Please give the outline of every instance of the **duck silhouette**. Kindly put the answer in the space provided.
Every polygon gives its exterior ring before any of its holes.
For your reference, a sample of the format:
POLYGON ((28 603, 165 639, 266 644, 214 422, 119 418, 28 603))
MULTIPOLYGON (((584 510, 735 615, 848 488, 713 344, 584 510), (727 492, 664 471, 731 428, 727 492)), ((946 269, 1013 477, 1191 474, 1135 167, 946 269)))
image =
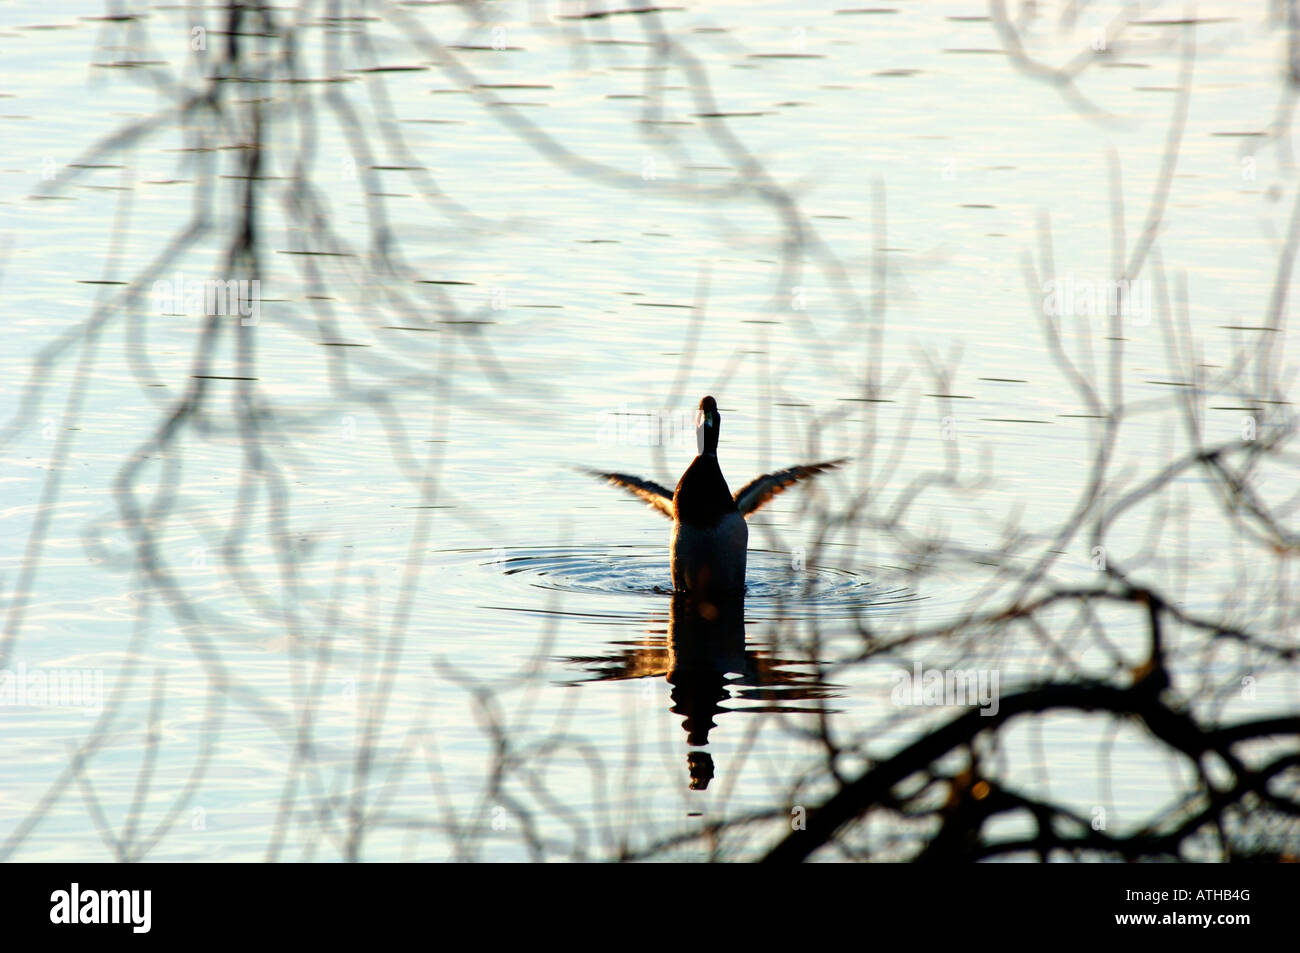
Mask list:
POLYGON ((623 633, 609 644, 606 654, 565 658, 568 663, 582 667, 587 675, 568 684, 665 678, 669 691, 671 712, 681 717, 686 739, 690 790, 706 790, 715 773, 710 734, 723 716, 768 713, 824 713, 836 711, 825 704, 839 695, 840 686, 823 681, 824 663, 810 665, 808 660, 787 655, 774 644, 746 644, 744 593, 731 593, 700 601, 685 593, 674 593, 670 602, 666 628, 658 610, 648 621, 647 632, 635 641, 628 641, 623 633))
POLYGON ((720 430, 720 416, 715 398, 706 395, 701 401, 696 416, 697 455, 672 491, 656 483, 626 474, 588 470, 589 474, 602 478, 633 493, 673 521, 670 568, 673 590, 697 596, 744 592, 748 535, 747 518, 788 487, 846 463, 846 458, 811 464, 799 465, 756 477, 732 495, 720 468, 717 453, 720 430))

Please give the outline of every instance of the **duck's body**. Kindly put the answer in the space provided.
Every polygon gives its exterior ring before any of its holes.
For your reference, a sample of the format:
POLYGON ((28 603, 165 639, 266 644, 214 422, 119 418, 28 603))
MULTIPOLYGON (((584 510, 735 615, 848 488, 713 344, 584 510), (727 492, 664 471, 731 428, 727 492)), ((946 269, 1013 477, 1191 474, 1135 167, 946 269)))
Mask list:
POLYGON ((715 455, 699 454, 681 477, 673 495, 674 525, 672 537, 670 569, 674 590, 681 592, 710 590, 743 591, 747 556, 748 527, 728 488, 715 455))
POLYGON ((625 474, 590 471, 634 493, 673 520, 670 569, 674 591, 697 595, 744 592, 748 534, 746 518, 790 485, 844 463, 838 460, 794 467, 757 477, 733 495, 729 490, 716 456, 721 419, 714 398, 707 396, 701 401, 696 420, 698 454, 671 493, 661 485, 625 474))

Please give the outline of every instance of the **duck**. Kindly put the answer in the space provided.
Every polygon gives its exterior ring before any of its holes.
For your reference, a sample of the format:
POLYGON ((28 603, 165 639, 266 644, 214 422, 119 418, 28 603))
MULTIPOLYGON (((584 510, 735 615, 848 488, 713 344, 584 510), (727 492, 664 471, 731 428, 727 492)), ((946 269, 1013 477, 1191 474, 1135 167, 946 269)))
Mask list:
POLYGON ((707 395, 700 402, 695 418, 697 454, 673 490, 633 475, 588 469, 584 472, 627 490, 673 521, 670 556, 670 573, 674 592, 698 596, 744 593, 748 537, 747 518, 789 487, 847 463, 847 458, 794 466, 756 477, 732 495, 720 467, 717 454, 720 431, 720 415, 715 398, 707 395))

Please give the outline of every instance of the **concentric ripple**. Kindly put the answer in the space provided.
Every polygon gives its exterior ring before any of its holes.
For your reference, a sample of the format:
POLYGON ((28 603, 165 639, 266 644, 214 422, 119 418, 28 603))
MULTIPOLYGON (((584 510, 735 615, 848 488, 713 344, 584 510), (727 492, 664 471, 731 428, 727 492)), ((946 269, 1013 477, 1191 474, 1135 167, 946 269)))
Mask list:
MULTIPOLYGON (((746 615, 752 617, 841 616, 911 604, 922 598, 906 584, 901 571, 884 567, 856 570, 825 566, 805 566, 795 570, 791 554, 750 549, 747 562, 746 615)), ((463 552, 480 567, 542 589, 578 594, 667 597, 671 592, 668 556, 663 551, 633 546, 619 547, 522 548, 492 551, 482 550, 463 552)))

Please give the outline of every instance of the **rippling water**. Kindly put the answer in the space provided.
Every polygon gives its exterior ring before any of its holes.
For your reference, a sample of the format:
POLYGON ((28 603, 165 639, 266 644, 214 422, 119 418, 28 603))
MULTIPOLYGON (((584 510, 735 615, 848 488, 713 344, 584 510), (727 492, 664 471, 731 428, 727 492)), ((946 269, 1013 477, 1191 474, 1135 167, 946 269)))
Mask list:
MULTIPOLYGON (((902 583, 902 571, 880 567, 867 571, 836 567, 799 565, 799 555, 751 549, 748 558, 745 595, 747 616, 789 618, 805 613, 810 617, 833 619, 849 618, 864 610, 885 609, 914 601, 920 597, 902 583)), ((564 550, 540 548, 516 550, 470 550, 442 556, 462 555, 475 561, 470 566, 521 578, 516 581, 547 590, 588 595, 606 594, 627 605, 629 596, 667 596, 672 592, 666 548, 624 546, 616 549, 589 547, 564 550)), ((446 569, 455 571, 454 564, 443 563, 446 569)))
MULTIPOLYGON (((10 755, 0 766, 0 835, 14 859, 112 859, 67 768, 69 747, 100 739, 86 774, 113 825, 137 814, 148 859, 458 857, 457 822, 479 831, 474 857, 521 859, 520 818, 492 805, 488 767, 503 733, 542 760, 534 777, 565 810, 542 822, 564 856, 646 846, 726 812, 762 808, 821 755, 802 717, 825 709, 889 747, 925 725, 900 719, 889 692, 909 650, 851 665, 867 637, 892 626, 931 630, 981 608, 997 550, 1009 535, 1043 544, 1087 480, 1095 421, 1058 372, 1022 270, 1049 225, 1059 271, 1108 275, 1114 146, 1131 243, 1160 166, 1180 65, 1172 28, 1146 25, 1126 58, 1089 72, 1086 92, 1123 121, 1090 119, 1007 63, 991 27, 960 2, 875 11, 720 3, 661 14, 710 78, 712 104, 690 97, 687 72, 644 62, 647 40, 631 15, 586 24, 509 4, 480 24, 449 10, 412 7, 471 73, 450 73, 390 25, 374 26, 376 62, 330 78, 350 92, 379 77, 410 153, 358 156, 346 116, 322 108, 312 146, 284 124, 268 149, 263 308, 251 360, 225 331, 198 367, 199 320, 137 304, 38 366, 39 398, 23 388, 34 358, 90 315, 189 221, 208 146, 166 127, 123 151, 88 157, 89 144, 160 109, 148 62, 187 62, 188 13, 149 8, 153 53, 104 28, 101 6, 11 5, 4 11, 8 85, 0 127, 11 154, 0 174, 0 261, 10 320, 0 404, 18 428, 6 446, 0 574, 16 639, 7 664, 103 675, 103 709, 21 705, 4 711, 10 755), (720 459, 732 480, 806 460, 852 455, 854 465, 786 494, 753 519, 741 643, 688 692, 671 630, 666 523, 571 469, 617 468, 672 484, 695 452, 689 413, 704 392, 718 395, 725 418, 720 459), (971 495, 939 489, 899 518, 910 559, 879 530, 823 541, 827 508, 941 472, 958 451, 971 495), (286 188, 303 147, 340 248, 309 251, 286 188), (166 577, 147 577, 123 511, 122 468, 138 452, 137 504, 161 521, 154 554, 166 577), (165 466, 150 441, 197 379, 207 382, 208 407, 165 466), (781 204, 742 189, 746 161, 758 164, 803 210, 806 244, 794 258, 781 204), (360 274, 382 224, 407 271, 383 288, 360 274), (354 790, 374 812, 360 847, 312 819, 347 811, 354 790), (969 563, 919 568, 929 536, 959 540, 969 563), (157 757, 145 804, 133 801, 146 743, 157 757), (55 197, 32 199, 76 163, 86 166, 55 197), (300 762, 294 738, 304 722, 315 731, 312 758, 300 762), (32 539, 48 515, 39 568, 29 579, 32 539), (877 305, 890 319, 878 341, 863 328, 877 305), (356 777, 358 744, 372 747, 374 774, 356 777), (860 376, 876 364, 885 389, 867 397, 860 376), (260 456, 248 453, 246 419, 257 419, 260 456)), ((1223 21, 1200 28, 1192 110, 1159 249, 1161 265, 1189 280, 1206 372, 1221 370, 1266 312, 1295 177, 1280 154, 1259 144, 1276 106, 1280 42, 1259 12, 1222 4, 1223 21)), ((1146 562, 1190 609, 1217 606, 1237 555, 1191 502, 1178 547, 1146 562)), ((940 638, 916 650, 929 664, 999 666, 1022 680, 1052 671, 1052 650, 1031 632, 995 645, 940 638)), ((1119 372, 1136 407, 1179 389, 1158 320, 1129 326, 1119 372)), ((1113 801, 1134 816, 1168 801, 1180 766, 1145 771, 1142 740, 1122 732, 1113 742, 1113 801)), ((1052 750, 1057 785, 1084 810, 1100 796, 1076 766, 1093 758, 1100 730, 1086 719, 1065 720, 1023 750, 1052 750)), ((1117 444, 1115 469, 1139 478, 1160 467, 1181 434, 1176 417, 1136 416, 1117 444)), ((1064 324, 1064 352, 1087 374, 1106 372, 1108 325, 1086 316, 1064 324)), ((239 167, 218 165, 209 184, 215 234, 238 209, 239 167)), ((1246 412, 1227 387, 1199 422, 1210 440, 1240 432, 1246 412)), ((167 275, 208 275, 223 247, 183 248, 167 275)), ((1063 584, 1091 578, 1093 552, 1077 542, 1056 567, 1063 584)), ((1151 522, 1115 529, 1125 556, 1143 552, 1151 522)), ((1142 621, 1122 620, 1111 635, 1123 651, 1139 652, 1142 621)), ((351 26, 311 21, 308 44, 351 26)), ((286 112, 291 83, 259 90, 286 112)), ((1177 486, 1185 504, 1205 487, 1191 474, 1177 486)))

